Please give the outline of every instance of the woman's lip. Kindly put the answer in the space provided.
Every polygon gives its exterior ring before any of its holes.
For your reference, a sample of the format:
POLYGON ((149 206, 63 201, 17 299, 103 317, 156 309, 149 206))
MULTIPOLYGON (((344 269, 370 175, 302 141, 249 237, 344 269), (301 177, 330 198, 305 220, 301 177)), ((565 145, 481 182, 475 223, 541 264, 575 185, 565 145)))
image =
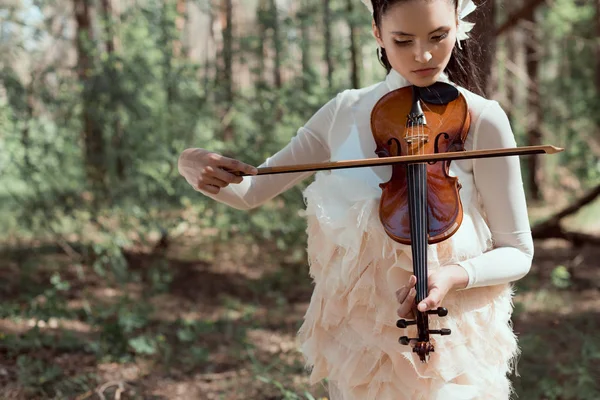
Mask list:
POLYGON ((427 76, 432 74, 438 69, 436 68, 425 68, 427 69, 423 69, 412 71, 415 73, 422 76, 427 76))

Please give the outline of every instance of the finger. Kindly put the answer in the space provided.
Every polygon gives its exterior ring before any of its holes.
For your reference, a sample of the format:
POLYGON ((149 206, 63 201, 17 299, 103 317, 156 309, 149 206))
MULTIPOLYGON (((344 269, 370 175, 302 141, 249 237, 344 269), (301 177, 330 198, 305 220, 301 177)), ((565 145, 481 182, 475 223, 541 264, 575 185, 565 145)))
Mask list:
POLYGON ((258 171, 255 167, 244 163, 240 161, 219 155, 215 155, 215 160, 218 166, 222 167, 227 170, 232 171, 237 171, 245 173, 251 175, 256 175, 258 171))
POLYGON ((417 279, 415 275, 411 275, 409 279, 408 286, 410 286, 411 287, 416 285, 417 281, 417 279))
POLYGON ((412 288, 408 293, 404 302, 403 301, 397 311, 398 316, 402 318, 410 318, 413 316, 413 312, 414 301, 416 294, 416 289, 412 288))
POLYGON ((441 302, 441 291, 437 288, 433 288, 425 299, 419 303, 418 308, 419 311, 424 312, 428 310, 432 310, 438 307, 441 302))
POLYGON ((229 183, 218 178, 211 176, 207 176, 202 178, 202 179, 205 184, 212 185, 222 188, 226 187, 230 184, 229 183))
POLYGON ((396 296, 399 303, 402 303, 405 299, 407 295, 409 292, 410 288, 414 287, 416 283, 416 277, 413 275, 410 276, 407 286, 402 287, 396 291, 396 296))
POLYGON ((397 315, 401 318, 406 319, 413 319, 414 317, 413 309, 412 307, 408 307, 400 306, 397 311, 397 315))
POLYGON ((216 186, 210 185, 205 185, 201 188, 199 187, 195 188, 198 190, 202 190, 208 193, 215 194, 215 195, 219 193, 221 188, 216 186))
POLYGON ((410 287, 406 286, 402 286, 396 293, 396 296, 398 303, 403 303, 405 300, 410 290, 410 287))
POLYGON ((204 176, 200 178, 199 177, 197 184, 198 189, 202 189, 206 186, 214 186, 218 188, 223 188, 229 185, 228 184, 228 183, 221 180, 220 179, 208 176, 204 176))
POLYGON ((207 166, 205 170, 214 177, 228 183, 234 183, 238 184, 242 182, 243 177, 235 175, 221 168, 217 167, 207 166))

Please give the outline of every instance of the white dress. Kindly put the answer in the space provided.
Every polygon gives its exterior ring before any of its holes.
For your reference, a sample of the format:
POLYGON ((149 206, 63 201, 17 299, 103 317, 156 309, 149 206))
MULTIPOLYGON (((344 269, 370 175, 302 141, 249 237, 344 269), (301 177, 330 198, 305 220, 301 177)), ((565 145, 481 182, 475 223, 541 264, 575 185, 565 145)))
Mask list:
MULTIPOLYGON (((446 318, 430 318, 431 329, 450 328, 452 335, 434 338, 435 351, 425 365, 409 347, 398 344, 399 336, 416 337, 416 327, 397 329, 395 291, 406 283, 412 273, 411 248, 397 243, 386 235, 378 216, 380 185, 391 177, 391 166, 319 172, 305 191, 310 273, 316 285, 299 336, 303 353, 311 370, 311 383, 329 378, 333 400, 509 399, 511 391, 508 375, 518 354, 516 338, 510 325, 512 289, 510 283, 524 276, 531 266, 533 247, 518 157, 452 161, 450 171, 461 183, 460 195, 465 217, 460 228, 450 239, 428 248, 428 266, 431 271, 449 264, 460 264, 469 274, 467 289, 448 293, 442 304, 450 311, 446 318)), ((376 102, 390 91, 410 84, 393 70, 384 81, 364 89, 343 91, 315 114, 286 147, 265 162, 262 166, 272 166, 375 157, 375 145, 370 127, 370 113, 376 102)), ((472 120, 465 149, 514 147, 516 143, 506 115, 497 103, 459 88, 467 100, 472 120)), ((311 173, 246 177, 241 184, 228 186, 217 195, 204 194, 241 210, 256 207, 308 177, 311 173)), ((195 165, 184 161, 179 165, 183 175, 190 174, 195 165)))

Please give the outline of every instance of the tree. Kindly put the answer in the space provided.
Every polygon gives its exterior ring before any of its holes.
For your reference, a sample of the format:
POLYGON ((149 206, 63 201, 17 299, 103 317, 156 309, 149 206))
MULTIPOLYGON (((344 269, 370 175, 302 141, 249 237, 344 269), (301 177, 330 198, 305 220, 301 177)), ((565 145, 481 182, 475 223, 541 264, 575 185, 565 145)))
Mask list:
POLYGON ((312 77, 313 66, 312 65, 311 49, 310 24, 311 8, 308 0, 302 0, 297 17, 300 22, 300 28, 301 32, 300 36, 301 46, 302 83, 303 89, 307 93, 310 89, 310 81, 312 77))
POLYGON ((182 56, 188 57, 187 53, 188 49, 184 49, 182 43, 182 39, 184 32, 186 18, 187 8, 187 4, 186 0, 177 0, 176 5, 176 16, 175 23, 176 37, 173 42, 173 55, 176 59, 182 56))
MULTIPOLYGON (((534 146, 542 144, 542 140, 541 123, 542 121, 540 99, 539 71, 540 45, 538 39, 534 9, 530 13, 527 17, 527 38, 525 42, 527 73, 529 84, 529 89, 527 93, 527 116, 526 120, 527 140, 527 145, 534 146)), ((527 158, 527 180, 531 197, 535 201, 539 201, 543 200, 543 194, 541 190, 542 170, 541 159, 538 155, 534 155, 527 158)))
POLYGON ((279 13, 277 8, 277 4, 276 0, 271 0, 271 5, 272 19, 271 23, 273 30, 274 58, 274 79, 275 85, 279 90, 282 86, 281 66, 282 62, 282 44, 280 34, 279 13))
MULTIPOLYGON (((125 176, 125 165, 123 143, 124 132, 119 114, 120 105, 119 104, 119 96, 115 95, 115 91, 111 90, 111 98, 109 102, 109 114, 112 120, 113 134, 111 142, 112 150, 116 155, 116 165, 115 167, 117 176, 120 180, 124 180, 125 176)), ((117 40, 114 29, 114 21, 111 0, 101 0, 102 17, 104 21, 105 31, 105 46, 108 57, 106 67, 109 80, 118 85, 119 80, 116 65, 116 47, 117 40)))
POLYGON ((350 36, 350 80, 353 88, 360 88, 360 69, 359 64, 361 60, 360 53, 358 35, 358 29, 356 25, 356 18, 354 14, 355 8, 354 0, 347 0, 347 7, 350 36))
MULTIPOLYGON (((598 98, 600 98, 600 40, 597 39, 600 38, 600 0, 596 0, 596 13, 595 17, 596 21, 596 64, 596 90, 598 98)), ((600 117, 598 120, 599 130, 600 128, 600 117)))
MULTIPOLYGON (((217 70, 217 78, 216 82, 218 86, 217 92, 221 94, 217 100, 218 105, 221 110, 220 115, 222 121, 225 120, 233 104, 233 8, 232 0, 221 0, 221 6, 219 12, 219 17, 221 28, 222 39, 219 54, 219 63, 220 67, 217 70)), ((228 123, 223 123, 222 141, 231 142, 233 139, 233 127, 228 123)))
POLYGON ((104 190, 106 183, 105 149, 102 128, 98 116, 98 112, 94 111, 94 102, 93 98, 94 84, 92 75, 94 70, 94 54, 93 47, 94 41, 90 3, 86 0, 74 0, 74 11, 76 23, 76 43, 78 58, 77 65, 78 77, 83 89, 82 95, 83 133, 85 168, 88 182, 93 188, 104 190))
POLYGON ((490 79, 492 68, 492 62, 495 60, 496 50, 495 36, 493 30, 488 28, 495 25, 495 0, 484 0, 480 3, 476 13, 475 26, 472 32, 472 36, 476 38, 480 45, 482 50, 481 59, 479 65, 482 72, 482 85, 484 90, 489 93, 490 91, 490 79))
POLYGON ((329 89, 333 89, 333 71, 332 46, 331 30, 331 26, 333 22, 331 19, 331 7, 330 0, 323 0, 324 43, 324 59, 326 64, 327 70, 327 80, 329 89))

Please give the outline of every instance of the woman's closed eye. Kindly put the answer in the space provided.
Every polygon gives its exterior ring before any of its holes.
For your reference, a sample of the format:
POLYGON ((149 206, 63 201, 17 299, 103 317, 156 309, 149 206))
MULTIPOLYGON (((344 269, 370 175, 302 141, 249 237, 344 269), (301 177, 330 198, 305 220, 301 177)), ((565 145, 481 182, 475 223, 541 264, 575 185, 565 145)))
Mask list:
POLYGON ((406 46, 411 44, 412 42, 412 40, 394 40, 395 43, 400 46, 406 46))
MULTIPOLYGON (((435 42, 440 42, 442 41, 448 37, 448 33, 445 33, 431 37, 431 40, 435 42)), ((395 44, 401 46, 408 46, 412 44, 414 40, 394 40, 395 44)))
POLYGON ((448 37, 448 33, 443 33, 443 34, 432 37, 432 40, 439 42, 443 40, 448 37))

